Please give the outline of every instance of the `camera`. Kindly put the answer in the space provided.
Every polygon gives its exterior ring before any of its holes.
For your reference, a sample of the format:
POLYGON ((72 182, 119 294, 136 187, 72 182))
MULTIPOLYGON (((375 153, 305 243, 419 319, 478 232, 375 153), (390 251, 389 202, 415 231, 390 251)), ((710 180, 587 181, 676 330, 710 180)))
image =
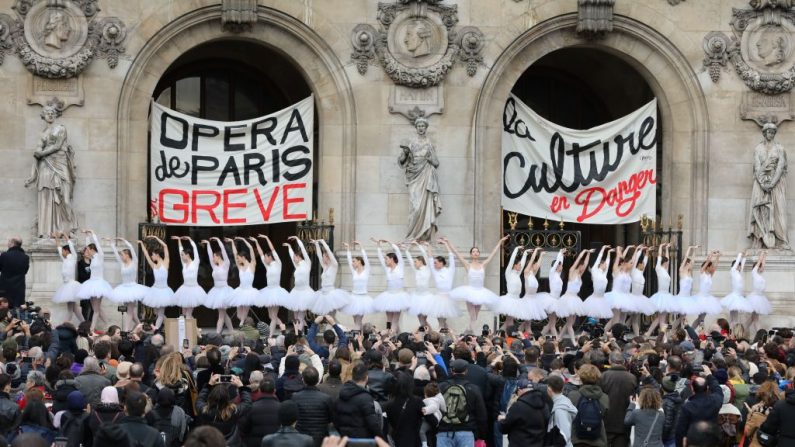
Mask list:
POLYGON ((482 335, 483 337, 487 337, 490 333, 490 329, 488 324, 484 324, 482 328, 482 335))
POLYGON ((221 375, 219 378, 219 382, 222 383, 231 383, 232 379, 232 375, 221 375))
POLYGON ((295 353, 299 355, 304 353, 305 351, 305 346, 301 344, 296 344, 295 346, 294 344, 294 349, 295 353))

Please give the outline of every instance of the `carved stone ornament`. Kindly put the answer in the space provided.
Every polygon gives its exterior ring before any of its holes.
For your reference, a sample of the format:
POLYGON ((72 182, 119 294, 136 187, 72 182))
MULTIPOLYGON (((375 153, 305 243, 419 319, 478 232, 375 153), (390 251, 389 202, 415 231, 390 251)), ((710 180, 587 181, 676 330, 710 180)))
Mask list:
POLYGON ((257 14, 257 0, 223 0, 221 14, 222 27, 226 30, 231 32, 238 33, 251 30, 258 19, 257 14))
POLYGON ((684 2, 686 0, 667 0, 670 5, 674 6, 679 4, 680 3, 684 2))
POLYGON ((615 0, 578 0, 578 16, 577 33, 584 36, 588 39, 592 39, 604 37, 608 33, 613 31, 613 9, 615 4, 615 0))
POLYGON ((731 44, 731 40, 722 32, 714 31, 706 35, 703 41, 703 46, 706 56, 703 62, 704 68, 708 70, 711 80, 716 83, 720 77, 721 69, 726 67, 728 62, 728 50, 731 44))
POLYGON ((365 74, 369 64, 375 57, 395 84, 417 88, 425 88, 437 85, 443 80, 453 65, 459 58, 466 63, 468 75, 473 76, 482 61, 481 51, 484 45, 483 34, 475 27, 466 27, 459 33, 454 29, 458 22, 457 5, 443 5, 441 0, 399 0, 389 3, 379 1, 377 18, 379 29, 364 24, 356 25, 351 36, 353 48, 352 58, 361 74, 365 74), (462 50, 464 43, 468 48, 462 50))
POLYGON ((17 0, 13 7, 18 17, 13 19, 8 15, 0 14, 0 64, 6 51, 13 48, 25 67, 34 75, 49 78, 69 78, 79 75, 95 57, 106 59, 109 68, 115 68, 118 63, 119 55, 125 52, 123 44, 126 37, 126 28, 123 22, 117 18, 96 19, 99 8, 96 0, 17 0))
MULTIPOLYGON (((751 9, 733 9, 733 16, 731 22, 734 38, 727 47, 726 54, 743 82, 753 91, 771 95, 790 92, 795 84, 795 21, 795 11, 792 10, 795 0, 750 0, 751 9)), ((716 82, 720 74, 711 79, 716 82)), ((709 59, 710 55, 705 44, 705 49, 709 59)))

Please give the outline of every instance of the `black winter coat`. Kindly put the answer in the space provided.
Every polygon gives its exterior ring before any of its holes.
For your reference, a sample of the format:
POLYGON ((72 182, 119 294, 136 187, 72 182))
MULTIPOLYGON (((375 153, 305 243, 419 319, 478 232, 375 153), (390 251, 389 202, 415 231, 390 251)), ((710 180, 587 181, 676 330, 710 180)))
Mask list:
POLYGON ((667 441, 673 439, 675 434, 676 423, 683 401, 683 400, 678 392, 674 391, 664 395, 662 399, 662 405, 665 417, 663 427, 662 441, 667 441))
POLYGON ((326 394, 314 387, 308 387, 293 395, 291 400, 298 406, 299 412, 296 428, 299 432, 313 437, 316 446, 320 446, 324 438, 329 435, 328 427, 333 421, 333 400, 326 394))
POLYGON ((382 436, 381 422, 375 411, 374 399, 367 390, 352 381, 348 381, 342 387, 334 410, 334 424, 342 436, 347 436, 351 438, 372 438, 376 436, 382 436))
POLYGON ((17 403, 11 400, 9 394, 4 392, 0 392, 0 434, 7 438, 9 433, 16 429, 21 419, 21 413, 17 404, 17 403))
POLYGON ((78 350, 76 340, 78 335, 76 330, 72 327, 62 325, 55 328, 55 335, 57 335, 59 343, 59 350, 58 354, 69 353, 75 356, 78 350))
POLYGON ((310 436, 300 433, 292 427, 281 427, 276 433, 269 435, 262 440, 261 447, 309 447, 313 446, 313 441, 310 436))
POLYGON ((723 393, 721 388, 714 376, 710 375, 706 380, 709 389, 707 393, 697 394, 690 397, 681 407, 676 425, 675 437, 677 441, 677 446, 683 446, 682 441, 691 425, 701 421, 717 422, 718 414, 723 404, 723 393))
POLYGON ((778 440, 777 447, 795 447, 795 391, 787 391, 785 399, 777 402, 761 427, 763 432, 776 436, 778 440))
MULTIPOLYGON (((251 406, 251 394, 249 388, 244 386, 237 389, 238 394, 240 398, 240 403, 236 406, 235 410, 228 419, 224 420, 217 410, 208 408, 206 401, 211 389, 211 386, 205 386, 199 395, 196 407, 197 407, 196 425, 209 425, 218 429, 224 436, 227 441, 227 445, 231 447, 237 447, 241 445, 242 441, 239 434, 235 429, 243 414, 247 413, 251 406)), ((218 386, 228 386, 230 385, 220 384, 218 386)))
POLYGON ((280 426, 278 415, 280 403, 275 395, 265 395, 254 401, 249 411, 243 415, 239 422, 239 426, 243 442, 246 447, 260 447, 263 437, 275 433, 279 430, 280 426))
POLYGON ((76 383, 74 379, 68 379, 66 380, 58 380, 56 383, 56 388, 53 397, 53 402, 52 413, 55 414, 63 410, 67 410, 67 396, 73 391, 77 391, 76 383))
POLYGON ((385 405, 384 410, 387 415, 387 419, 390 429, 390 434, 395 442, 395 446, 406 447, 419 447, 421 444, 419 434, 423 420, 423 416, 422 412, 423 402, 420 398, 413 396, 407 400, 405 399, 398 399, 390 401, 385 405))
POLYGON ((126 416, 118 421, 118 425, 125 431, 130 439, 139 441, 144 445, 154 447, 165 447, 162 439, 158 431, 154 428, 149 426, 144 418, 138 417, 126 416))
POLYGON ((468 422, 458 425, 454 425, 440 421, 438 432, 463 432, 467 431, 475 433, 475 439, 483 439, 488 431, 487 422, 487 415, 484 400, 479 388, 474 384, 470 383, 465 377, 453 375, 448 381, 439 384, 442 395, 451 385, 459 385, 463 386, 466 392, 467 404, 470 416, 468 422))
POLYGON ((551 409, 541 392, 537 390, 530 390, 521 395, 518 399, 509 409, 505 419, 500 424, 501 433, 508 435, 509 445, 528 447, 542 447, 544 443, 544 438, 549 421, 551 409))
POLYGON ((601 379, 601 387, 604 393, 607 394, 610 400, 610 405, 604 417, 604 424, 607 433, 629 433, 624 423, 625 414, 629 404, 629 397, 634 394, 638 384, 637 378, 623 367, 616 367, 614 366, 603 373, 601 379))
POLYGON ((395 377, 392 373, 384 371, 380 369, 372 369, 368 371, 368 377, 367 386, 374 399, 383 405, 389 399, 395 379, 395 377))
POLYGON ((0 295, 4 296, 8 299, 10 307, 14 308, 24 304, 25 298, 25 276, 29 269, 29 258, 21 247, 12 247, 0 255, 0 295))
POLYGON ((123 407, 118 404, 105 404, 101 403, 93 409, 87 420, 87 424, 90 435, 88 438, 83 440, 83 447, 91 447, 93 444, 93 438, 101 425, 109 424, 118 422, 125 416, 123 407))

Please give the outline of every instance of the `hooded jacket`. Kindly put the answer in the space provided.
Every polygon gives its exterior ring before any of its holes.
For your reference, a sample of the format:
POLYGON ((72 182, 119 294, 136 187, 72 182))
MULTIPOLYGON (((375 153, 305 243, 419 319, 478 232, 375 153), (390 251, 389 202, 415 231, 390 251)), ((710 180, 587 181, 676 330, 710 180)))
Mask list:
POLYGON ((274 394, 266 394, 254 401, 250 409, 241 419, 239 425, 244 444, 248 447, 259 447, 263 438, 268 435, 275 433, 279 430, 280 424, 278 414, 280 403, 274 394))
POLYGON ((329 435, 328 426, 332 422, 333 410, 333 401, 330 397, 313 386, 309 386, 293 395, 291 400, 298 406, 299 412, 296 428, 299 432, 312 436, 316 445, 322 444, 324 438, 329 435))
POLYGON ((787 391, 785 399, 776 403, 760 429, 764 432, 776 436, 778 440, 778 447, 795 447, 795 416, 795 391, 787 391))
POLYGON ((55 329, 59 342, 59 353, 69 353, 75 356, 78 350, 77 341, 77 331, 72 327, 65 325, 60 325, 55 329))
POLYGON ((469 420, 463 424, 455 425, 448 423, 443 420, 439 423, 438 433, 448 432, 469 431, 475 434, 476 439, 482 439, 486 436, 488 429, 487 414, 483 396, 481 395, 480 388, 475 384, 469 382, 467 377, 459 375, 453 375, 448 381, 440 383, 440 390, 443 395, 448 388, 453 385, 459 385, 463 386, 466 392, 467 404, 469 412, 469 420))
POLYGON ((662 441, 668 441, 674 438, 675 432, 675 426, 683 401, 681 396, 676 390, 665 394, 662 399, 662 406, 665 416, 663 427, 662 441))
POLYGON ((572 447, 572 427, 573 421, 577 414, 577 409, 572 403, 570 399, 562 394, 557 394, 552 397, 553 406, 551 416, 554 424, 559 430, 562 435, 566 438, 567 442, 566 447, 572 447))
POLYGON ((708 390, 706 393, 695 394, 688 399, 681 407, 676 427, 675 437, 677 440, 677 445, 681 447, 683 438, 685 437, 690 426, 695 423, 701 421, 717 422, 718 415, 723 403, 724 394, 720 386, 714 376, 709 375, 706 379, 708 390))
MULTIPOLYGON (((580 387, 577 391, 573 391, 568 397, 576 408, 581 397, 585 397, 597 400, 602 408, 602 414, 603 418, 610 406, 610 399, 602 390, 599 385, 587 384, 580 387)), ((595 447, 607 447, 607 437, 603 422, 601 434, 599 438, 594 440, 584 439, 578 439, 576 430, 572 429, 572 444, 583 444, 595 447)))
POLYGON ((508 435, 509 445, 532 447, 543 447, 544 439, 549 421, 551 410, 547 404, 542 393, 536 389, 532 389, 523 393, 509 409, 505 419, 500 422, 500 432, 508 435))
POLYGON ((341 435, 351 438, 371 438, 382 435, 381 422, 376 414, 374 400, 366 388, 361 386, 350 380, 342 386, 335 407, 334 423, 341 435))

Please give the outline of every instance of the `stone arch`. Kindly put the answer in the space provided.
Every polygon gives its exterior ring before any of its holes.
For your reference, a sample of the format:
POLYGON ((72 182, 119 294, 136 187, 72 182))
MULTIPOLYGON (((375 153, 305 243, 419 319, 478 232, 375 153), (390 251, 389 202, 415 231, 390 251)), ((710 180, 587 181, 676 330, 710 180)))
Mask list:
POLYGON ((262 6, 258 7, 258 22, 252 31, 238 35, 225 32, 221 26, 221 5, 217 4, 189 11, 160 28, 143 45, 132 62, 123 82, 117 108, 117 192, 116 229, 120 235, 134 233, 137 222, 145 221, 147 202, 147 144, 149 101, 159 80, 177 58, 189 49, 211 41, 235 39, 243 39, 268 46, 284 54, 303 75, 306 82, 314 95, 319 126, 317 161, 321 164, 317 210, 335 208, 338 234, 344 241, 352 238, 355 219, 354 192, 356 142, 355 105, 349 80, 343 65, 327 42, 312 29, 298 19, 283 12, 262 6), (323 168, 323 163, 328 163, 328 169, 323 168))
POLYGON ((577 13, 567 13, 548 19, 534 26, 508 44, 494 62, 484 82, 477 101, 474 119, 474 145, 476 182, 474 224, 475 238, 482 240, 501 231, 499 209, 491 204, 500 203, 501 183, 486 180, 501 176, 501 157, 499 148, 501 144, 501 119, 504 102, 522 73, 544 55, 562 48, 576 46, 592 48, 610 53, 623 59, 638 71, 649 85, 658 99, 663 137, 663 201, 661 205, 663 222, 675 221, 678 214, 684 215, 686 237, 690 240, 706 242, 707 231, 709 119, 705 98, 697 76, 687 59, 671 41, 655 29, 632 18, 621 15, 614 16, 614 31, 601 40, 587 41, 576 36, 577 13))

